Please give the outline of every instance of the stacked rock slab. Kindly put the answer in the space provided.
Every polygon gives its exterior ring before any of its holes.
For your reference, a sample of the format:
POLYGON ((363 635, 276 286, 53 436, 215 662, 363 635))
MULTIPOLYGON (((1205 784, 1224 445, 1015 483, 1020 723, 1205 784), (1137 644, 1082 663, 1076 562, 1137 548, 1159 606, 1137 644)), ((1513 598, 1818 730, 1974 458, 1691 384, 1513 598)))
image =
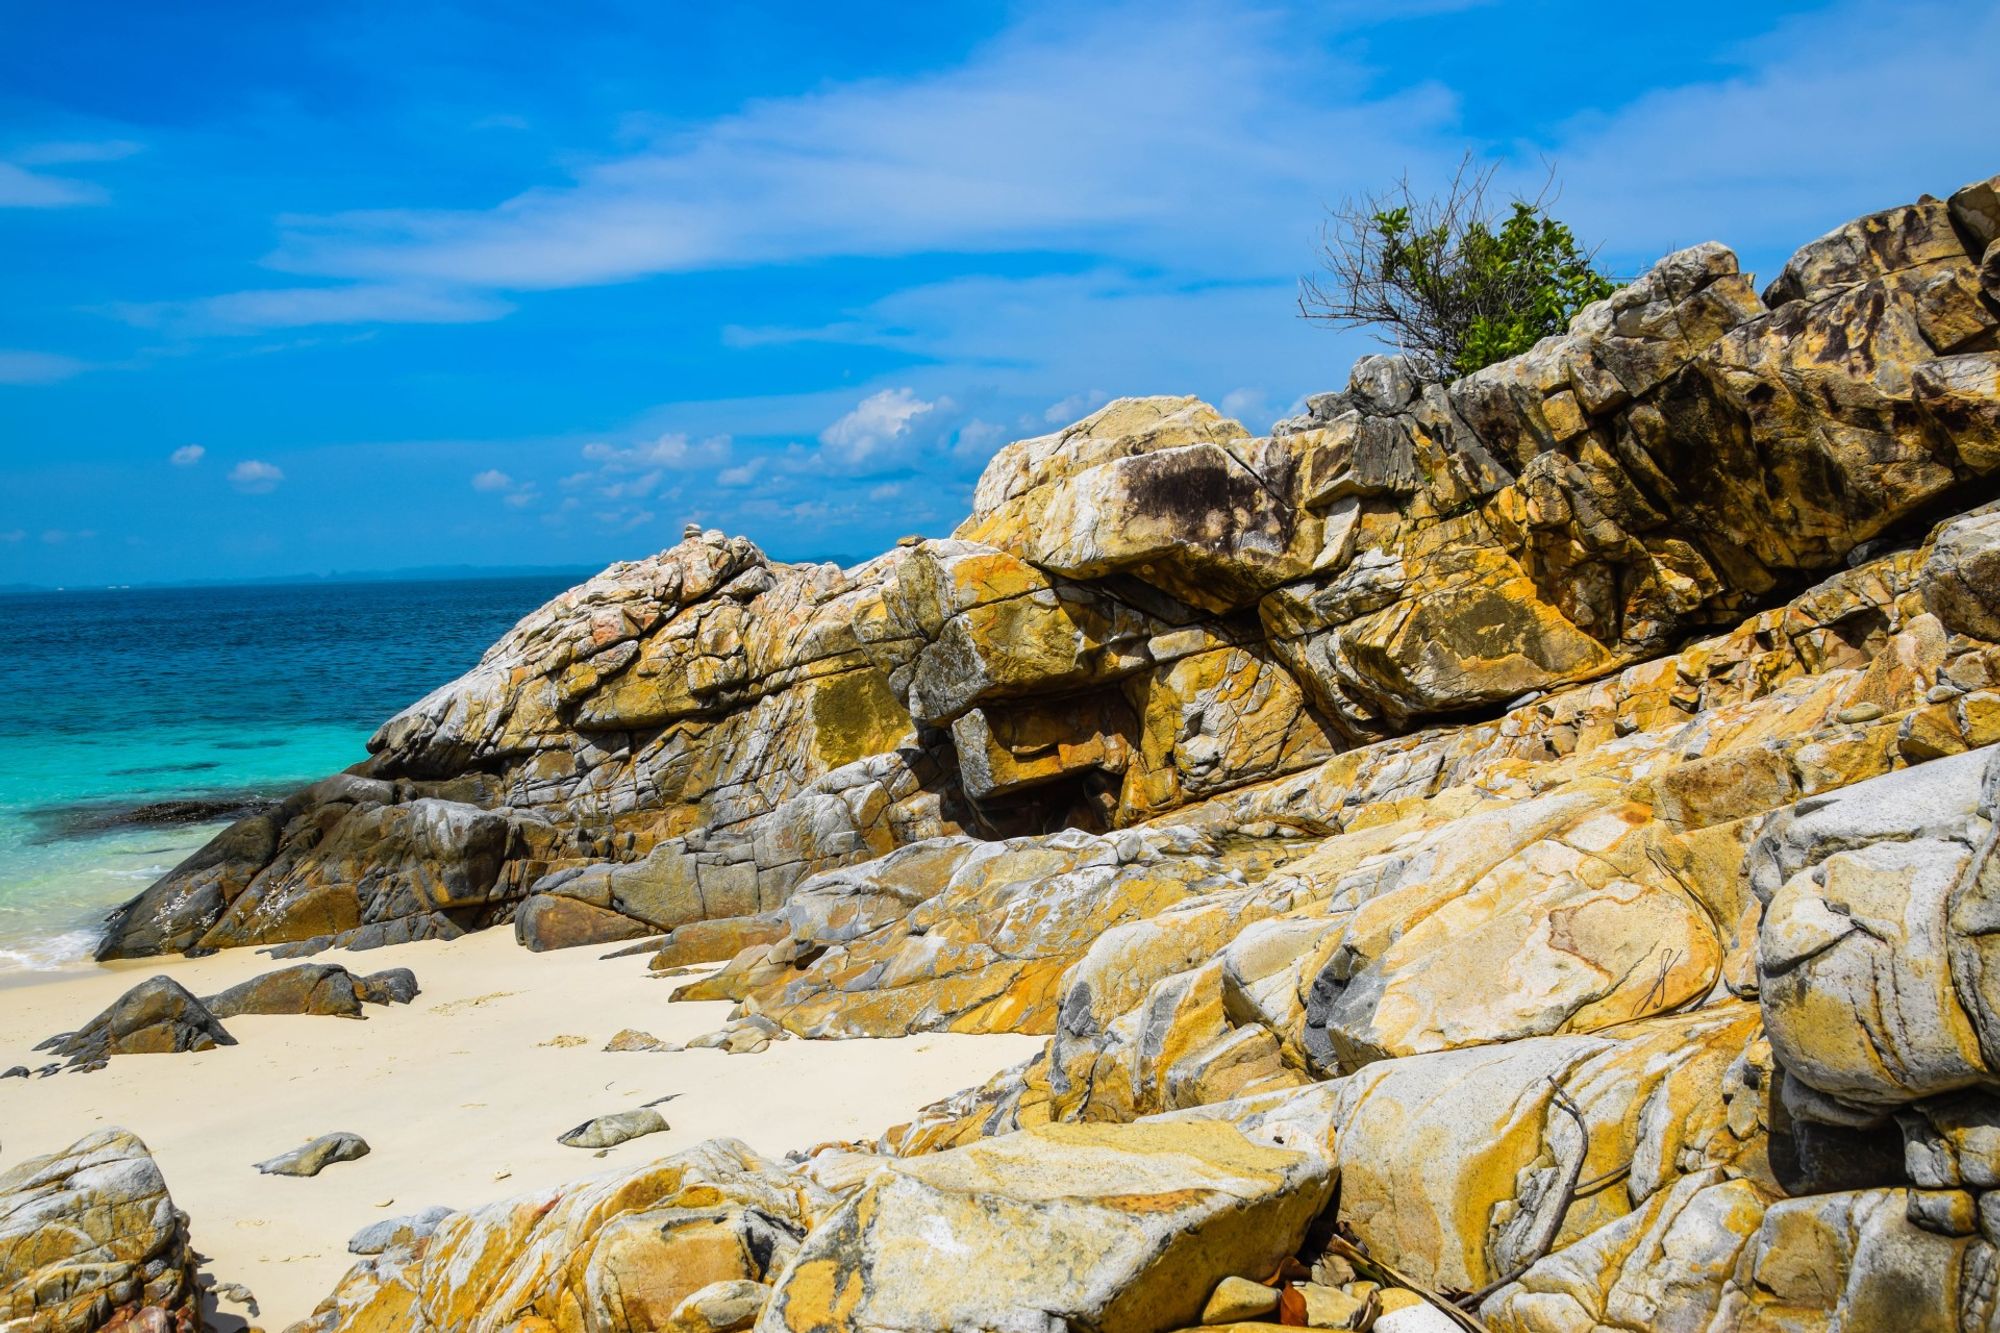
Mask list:
POLYGON ((1063 431, 1002 448, 978 484, 972 514, 950 540, 918 542, 852 568, 772 563, 746 540, 698 531, 659 556, 613 567, 524 619, 474 669, 386 723, 363 763, 224 833, 113 917, 104 957, 275 943, 293 952, 439 936, 511 920, 530 948, 605 941, 779 911, 803 879, 933 837, 1126 828, 1365 745, 1643 663, 1792 593, 1863 546, 1972 497, 2000 464, 2000 274, 1989 182, 1857 220, 1802 249, 1761 295, 1719 244, 1677 252, 1528 353, 1445 385, 1420 386, 1396 358, 1365 358, 1347 387, 1261 438, 1194 399, 1122 399, 1063 431))

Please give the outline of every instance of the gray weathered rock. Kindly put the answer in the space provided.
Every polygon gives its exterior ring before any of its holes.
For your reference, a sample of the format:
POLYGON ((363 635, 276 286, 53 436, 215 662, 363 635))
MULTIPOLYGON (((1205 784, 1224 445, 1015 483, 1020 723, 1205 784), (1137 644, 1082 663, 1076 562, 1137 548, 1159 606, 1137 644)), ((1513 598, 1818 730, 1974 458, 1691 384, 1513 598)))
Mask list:
POLYGON ((370 1153, 370 1146, 358 1135, 341 1130, 318 1137, 306 1144, 255 1164, 259 1173, 301 1177, 317 1176, 327 1165, 356 1160, 370 1153))
POLYGON ((558 1142, 571 1147, 586 1149, 608 1148, 641 1136, 667 1131, 671 1128, 662 1114, 656 1109, 646 1107, 596 1117, 558 1136, 558 1142))

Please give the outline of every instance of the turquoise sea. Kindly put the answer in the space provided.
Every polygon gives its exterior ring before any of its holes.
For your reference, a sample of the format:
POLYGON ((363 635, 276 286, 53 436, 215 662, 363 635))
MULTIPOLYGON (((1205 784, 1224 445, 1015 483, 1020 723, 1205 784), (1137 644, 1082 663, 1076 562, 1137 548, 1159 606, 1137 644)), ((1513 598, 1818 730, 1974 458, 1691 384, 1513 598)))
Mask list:
POLYGON ((167 801, 241 802, 268 799, 365 758, 369 733, 392 713, 475 664, 486 647, 529 611, 587 575, 583 572, 488 579, 73 591, 0 595, 0 976, 85 964, 103 916, 201 844, 221 822, 130 824, 133 809, 167 801))

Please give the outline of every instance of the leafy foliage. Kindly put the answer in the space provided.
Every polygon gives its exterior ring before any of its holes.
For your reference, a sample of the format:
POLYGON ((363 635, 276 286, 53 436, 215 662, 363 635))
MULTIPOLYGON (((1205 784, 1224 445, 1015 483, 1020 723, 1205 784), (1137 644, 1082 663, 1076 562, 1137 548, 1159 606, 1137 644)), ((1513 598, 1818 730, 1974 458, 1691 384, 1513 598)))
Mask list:
POLYGON ((1419 376, 1442 382, 1525 351, 1543 336, 1564 331, 1575 312, 1615 290, 1568 227, 1547 213, 1548 186, 1534 199, 1515 199, 1502 219, 1485 199, 1494 170, 1474 171, 1468 157, 1442 197, 1417 198, 1406 179, 1387 194, 1350 201, 1331 211, 1321 237, 1322 274, 1302 281, 1301 314, 1343 327, 1369 327, 1380 340, 1402 350, 1419 376))

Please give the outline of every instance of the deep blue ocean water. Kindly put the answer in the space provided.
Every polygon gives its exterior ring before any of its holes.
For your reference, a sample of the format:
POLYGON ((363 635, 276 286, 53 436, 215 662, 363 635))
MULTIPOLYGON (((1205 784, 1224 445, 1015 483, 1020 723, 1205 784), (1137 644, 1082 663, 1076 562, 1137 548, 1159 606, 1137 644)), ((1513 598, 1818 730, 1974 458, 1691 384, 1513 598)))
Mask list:
POLYGON ((495 579, 84 591, 0 595, 0 974, 80 964, 94 945, 102 916, 203 843, 220 825, 99 828, 107 815, 160 800, 253 794, 275 797, 366 757, 365 740, 391 714, 474 665, 485 649, 525 614, 586 575, 580 572, 495 579))

